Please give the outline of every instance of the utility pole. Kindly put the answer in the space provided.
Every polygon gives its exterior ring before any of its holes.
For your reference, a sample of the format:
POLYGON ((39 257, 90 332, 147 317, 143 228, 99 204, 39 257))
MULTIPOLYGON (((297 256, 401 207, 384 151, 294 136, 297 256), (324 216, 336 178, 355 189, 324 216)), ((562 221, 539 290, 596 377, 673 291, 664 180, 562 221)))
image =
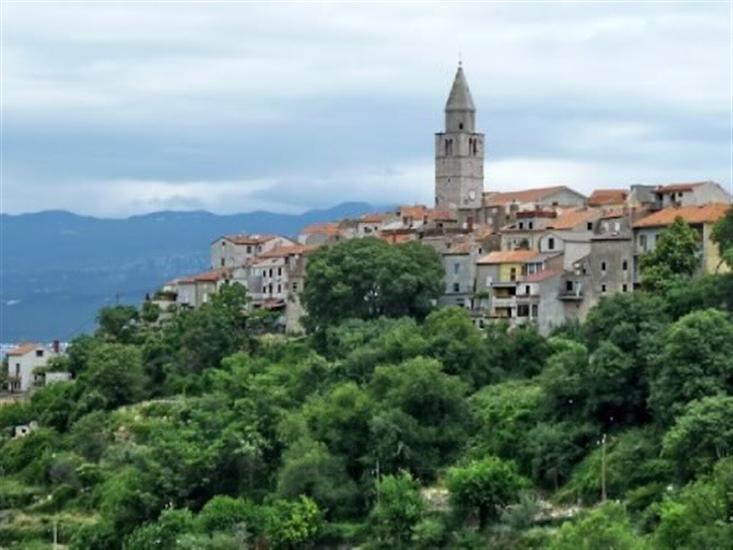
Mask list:
POLYGON ((607 498, 607 493, 606 472, 607 468, 606 461, 606 449, 607 437, 605 433, 603 433, 601 441, 601 503, 605 502, 607 498))

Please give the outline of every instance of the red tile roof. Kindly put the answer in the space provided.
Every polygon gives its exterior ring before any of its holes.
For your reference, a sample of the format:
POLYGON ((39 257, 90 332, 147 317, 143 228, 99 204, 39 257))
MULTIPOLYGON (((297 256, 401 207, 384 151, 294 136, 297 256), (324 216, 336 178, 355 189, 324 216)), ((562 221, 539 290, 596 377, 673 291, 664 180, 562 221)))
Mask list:
POLYGON ((429 209, 425 211, 425 215, 428 220, 451 221, 457 220, 456 213, 448 209, 429 209))
POLYGON ((677 217, 680 217, 690 224, 712 223, 723 217, 731 206, 727 204, 719 203, 707 203, 709 204, 681 207, 669 207, 643 218, 634 223, 634 227, 638 228, 645 227, 657 227, 671 225, 677 217))
POLYGON ((581 224, 597 219, 601 214, 599 211, 586 208, 578 208, 564 211, 558 218, 548 224, 547 228, 559 230, 564 229, 571 229, 581 224))
POLYGON ((412 241, 416 239, 416 236, 412 233, 390 233, 388 234, 380 234, 379 238, 391 244, 400 244, 412 241))
POLYGON ((216 282, 220 280, 225 279, 231 276, 231 269, 215 269, 179 279, 175 282, 179 284, 193 284, 199 282, 216 282))
POLYGON ((514 215, 518 218, 540 218, 538 217, 547 218, 554 218, 557 216, 556 212, 549 210, 529 210, 525 211, 519 211, 514 215))
POLYGON ((565 186, 554 186, 509 192, 484 193, 484 203, 489 206, 506 205, 514 202, 521 203, 538 201, 558 191, 565 189, 565 186))
POLYGON ((380 223, 389 217, 389 214, 383 213, 371 213, 369 214, 364 214, 359 218, 359 222, 368 223, 380 223))
POLYGON ((426 213, 427 209, 424 205, 415 205, 411 206, 399 206, 399 215, 402 217, 406 217, 416 219, 422 219, 426 213))
POLYGON ((538 252, 530 250, 512 250, 508 251, 494 251, 479 259, 478 263, 483 264, 519 263, 525 263, 538 256, 538 252))
POLYGON ((307 226, 301 230, 300 234, 324 234, 330 236, 335 236, 340 233, 339 224, 335 222, 325 223, 312 224, 307 226))
POLYGON ((7 352, 6 355, 11 356, 21 356, 40 348, 44 346, 38 343, 32 342, 23 342, 13 349, 7 352))
POLYGON ((588 206, 602 206, 619 205, 624 204, 629 194, 627 190, 621 189, 601 189, 593 191, 588 200, 588 206))

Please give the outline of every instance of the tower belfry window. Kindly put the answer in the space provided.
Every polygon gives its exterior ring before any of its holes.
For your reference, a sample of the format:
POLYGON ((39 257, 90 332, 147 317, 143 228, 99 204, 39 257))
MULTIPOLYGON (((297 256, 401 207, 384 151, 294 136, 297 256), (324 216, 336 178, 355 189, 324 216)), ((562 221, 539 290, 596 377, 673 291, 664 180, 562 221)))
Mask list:
POLYGON ((459 130, 463 130, 464 125, 463 125, 462 121, 460 124, 459 122, 459 130))

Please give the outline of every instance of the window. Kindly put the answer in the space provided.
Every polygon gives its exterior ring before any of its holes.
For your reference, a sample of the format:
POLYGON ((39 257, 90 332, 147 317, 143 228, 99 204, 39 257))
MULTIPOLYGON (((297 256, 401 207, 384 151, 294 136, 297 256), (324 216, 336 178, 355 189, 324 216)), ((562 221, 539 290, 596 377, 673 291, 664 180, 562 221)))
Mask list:
POLYGON ((568 280, 567 282, 566 280, 566 291, 568 292, 572 292, 573 290, 573 281, 568 280))
POLYGON ((531 289, 530 285, 525 285, 525 293, 526 295, 530 295, 531 293, 531 289))
POLYGON ((535 318, 538 316, 538 306, 537 304, 533 304, 531 307, 531 316, 535 318))
POLYGON ((548 249, 550 250, 554 250, 555 246, 555 241, 553 237, 549 237, 548 240, 548 249))
POLYGON ((533 229, 533 223, 534 222, 530 221, 528 223, 528 229, 533 229))
POLYGON ((627 284, 623 284, 622 287, 622 292, 624 292, 624 293, 628 291, 628 286, 627 284))
POLYGON ((639 245, 642 250, 646 251, 647 249, 647 236, 642 234, 643 235, 639 235, 639 245))
POLYGON ((445 151, 445 155, 450 157, 453 153, 453 143, 452 139, 446 139, 444 143, 445 151))
POLYGON ((587 222, 587 229, 588 231, 592 231, 593 229, 593 222, 587 222))
POLYGON ((225 258, 221 258, 220 263, 221 267, 224 267, 225 265, 225 258))
POLYGON ((524 229, 524 222, 520 221, 518 225, 519 229, 524 229))
POLYGON ((282 267, 278 267, 277 272, 278 276, 281 276, 282 274, 282 267))
POLYGON ((293 292, 297 292, 298 290, 298 284, 297 282, 293 282, 292 285, 292 290, 293 292))
POLYGON ((460 263, 456 263, 458 262, 454 263, 453 270, 454 274, 458 274, 460 271, 460 263))
POLYGON ((247 245, 246 250, 246 252, 247 254, 251 254, 252 250, 252 246, 251 245, 247 245))
POLYGON ((277 292, 278 294, 281 293, 282 289, 281 284, 278 284, 277 287, 277 292))
POLYGON ((37 349, 35 353, 36 357, 43 357, 44 353, 42 349, 37 349))
POLYGON ((607 263, 604 261, 602 261, 601 264, 601 269, 602 273, 605 273, 607 270, 607 263))
POLYGON ((602 284, 601 287, 601 293, 604 294, 605 294, 607 290, 607 286, 606 284, 602 284))
POLYGON ((15 377, 20 376, 20 370, 21 366, 20 363, 16 363, 15 368, 15 377))
POLYGON ((622 270, 624 271, 628 271, 628 262, 625 258, 622 262, 622 270))
POLYGON ((525 317, 529 316, 529 306, 527 305, 519 305, 517 308, 517 316, 520 317, 525 317))
POLYGON ((226 246, 226 241, 223 240, 221 243, 222 246, 226 246))
POLYGON ((510 268, 510 281, 515 281, 517 273, 515 272, 517 271, 515 267, 511 267, 513 268, 510 268))
POLYGON ((455 293, 459 293, 460 291, 460 284, 458 283, 453 283, 453 292, 455 293))
POLYGON ((459 122, 459 130, 463 130, 464 126, 465 125, 461 122, 460 124, 459 122))

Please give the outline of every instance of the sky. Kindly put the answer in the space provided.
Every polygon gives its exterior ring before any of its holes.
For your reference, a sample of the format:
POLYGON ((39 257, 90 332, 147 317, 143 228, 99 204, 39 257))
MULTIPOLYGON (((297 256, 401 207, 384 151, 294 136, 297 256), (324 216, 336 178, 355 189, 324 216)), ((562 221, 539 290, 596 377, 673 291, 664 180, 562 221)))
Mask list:
POLYGON ((460 55, 477 109, 477 126, 486 136, 485 189, 500 191, 563 184, 582 192, 634 184, 713 180, 731 188, 731 162, 731 6, 728 2, 506 3, 369 2, 359 3, 3 2, 1 24, 2 121, 1 210, 10 214, 59 208, 87 215, 118 217, 158 211, 204 209, 221 214, 263 209, 292 213, 354 200, 376 204, 433 203, 433 134, 442 130, 444 105, 460 55))

